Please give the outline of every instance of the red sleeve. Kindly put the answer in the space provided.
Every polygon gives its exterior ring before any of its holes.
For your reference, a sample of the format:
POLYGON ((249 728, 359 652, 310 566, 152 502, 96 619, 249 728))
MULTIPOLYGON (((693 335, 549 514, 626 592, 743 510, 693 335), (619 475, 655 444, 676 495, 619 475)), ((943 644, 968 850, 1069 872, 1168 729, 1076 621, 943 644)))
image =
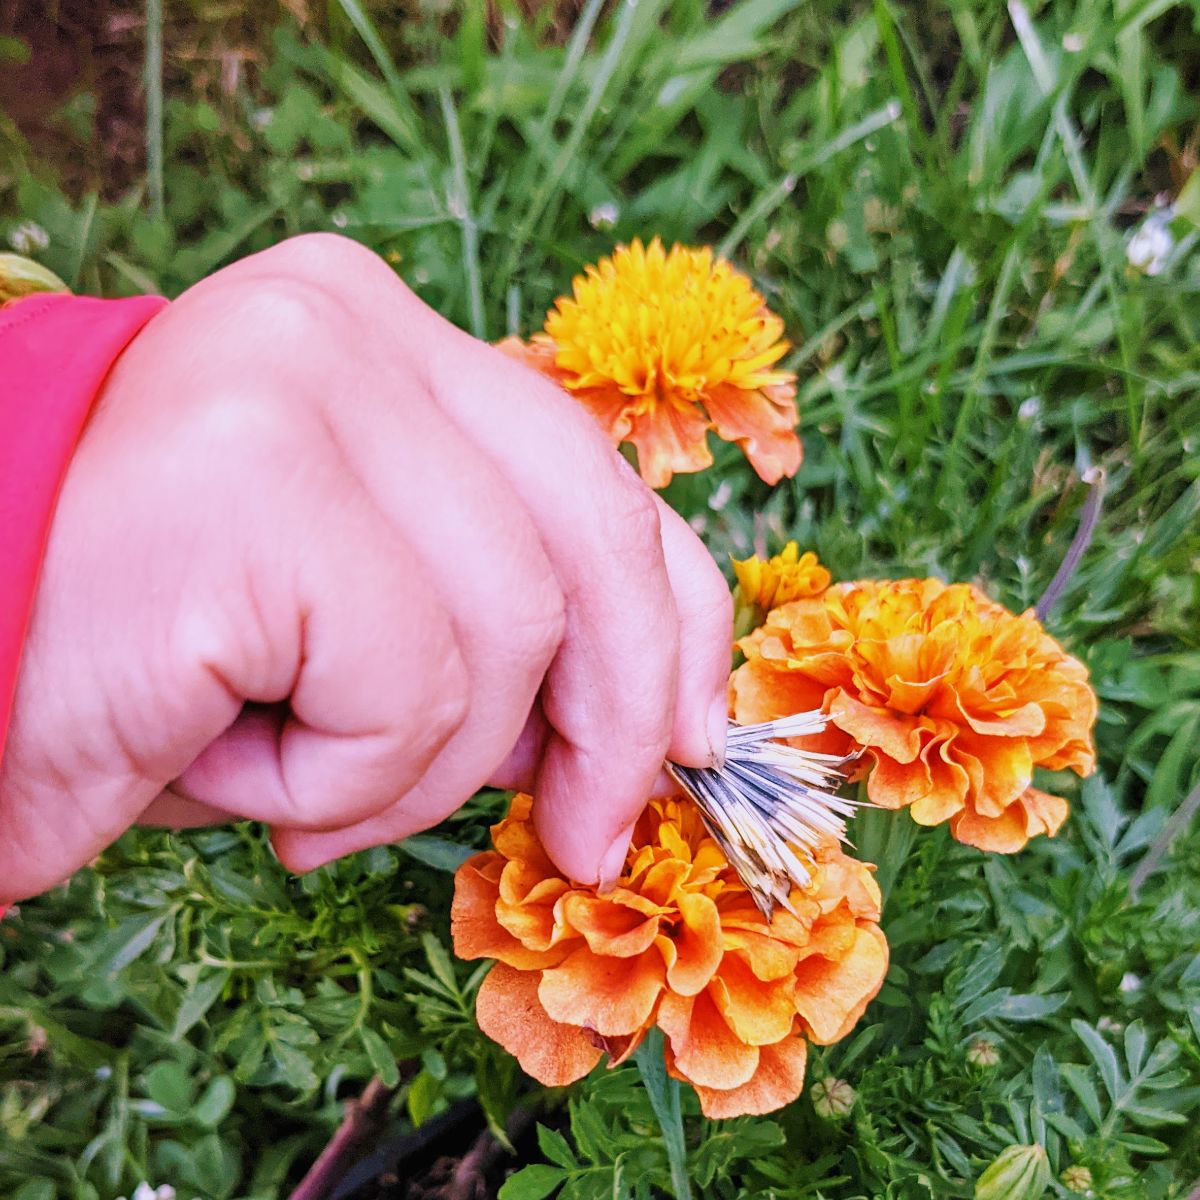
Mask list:
POLYGON ((55 294, 29 297, 0 309, 0 753, 2 757, 13 702, 23 641, 27 630, 39 571, 60 486, 87 415, 115 360, 142 328, 167 302, 155 296, 112 301, 55 294))

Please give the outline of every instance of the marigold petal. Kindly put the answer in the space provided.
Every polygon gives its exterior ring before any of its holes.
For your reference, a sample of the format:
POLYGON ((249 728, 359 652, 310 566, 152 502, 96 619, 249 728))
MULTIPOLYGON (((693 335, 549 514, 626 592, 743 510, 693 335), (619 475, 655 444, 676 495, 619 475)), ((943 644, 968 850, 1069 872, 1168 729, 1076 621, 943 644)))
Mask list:
POLYGON ((988 852, 1011 854, 1021 850, 1029 840, 1026 815, 1019 803, 1015 803, 996 816, 983 815, 969 807, 951 819, 951 832, 956 840, 988 852))
MULTIPOLYGON (((772 720, 802 712, 823 708, 827 690, 824 686, 801 675, 777 670, 760 662, 751 661, 743 664, 732 674, 730 689, 732 717, 742 725, 772 720)), ((823 733, 811 738, 790 740, 790 744, 815 752, 841 755, 847 752, 851 744, 849 737, 831 723, 823 733)))
POLYGON ((682 893, 677 901, 680 920, 672 935, 659 937, 659 947, 665 961, 667 986, 673 991, 684 996, 691 996, 700 992, 709 982, 721 961, 724 953, 720 915, 716 905, 708 896, 696 893, 682 893))
POLYGON ((528 342, 516 336, 510 336, 494 344, 495 348, 511 359, 535 370, 541 374, 558 381, 560 374, 555 364, 556 350, 553 342, 543 336, 536 336, 528 342))
POLYGON ((708 421, 696 407, 660 402, 646 412, 634 412, 630 418, 630 427, 626 439, 637 448, 639 472, 651 488, 665 488, 674 474, 700 471, 711 465, 713 460, 707 442, 708 421))
POLYGON ((740 1040, 750 1045, 764 1045, 779 1041, 791 1029, 794 1019, 793 984, 791 979, 764 982, 756 977, 747 962, 736 951, 726 954, 717 973, 708 986, 709 994, 731 1028, 740 1040))
POLYGON ((795 1100, 800 1095, 805 1078, 807 1046, 802 1036, 789 1036, 776 1044, 760 1047, 758 1067, 751 1079, 739 1087, 725 1090, 696 1086, 703 1114, 711 1120, 750 1115, 763 1115, 774 1111, 795 1100))
POLYGON ((1040 834, 1044 834, 1052 837, 1056 835, 1069 814, 1069 805, 1065 799, 1030 787, 1024 793, 1019 801, 1025 810, 1027 817, 1027 833, 1032 837, 1040 834))
POLYGON ((538 974, 519 970, 497 962, 480 985, 476 1005, 477 1022, 483 1033, 515 1056, 525 1072, 546 1086, 564 1086, 585 1076, 601 1058, 601 1051, 582 1029, 555 1022, 545 1012, 538 999, 538 974))
POLYGON ((980 734, 1014 737, 1034 736, 1043 732, 1046 723, 1045 714, 1037 703, 1025 703, 1007 714, 993 713, 989 718, 970 710, 967 703, 959 696, 956 706, 962 717, 973 731, 980 734))
POLYGON ((577 891, 564 897, 562 908, 565 921, 585 939, 590 949, 596 954, 620 957, 630 957, 641 954, 653 944, 661 922, 658 916, 648 916, 634 907, 626 905, 612 897, 599 897, 577 891))
MULTIPOLYGON (((685 859, 669 858, 658 861, 654 861, 640 878, 630 880, 631 886, 636 885, 637 891, 643 898, 657 907, 662 908, 669 905, 682 883, 688 879, 692 872, 691 866, 685 859)), ((648 855, 652 860, 655 853, 647 848, 648 855)))
POLYGON ((982 768, 982 784, 974 796, 974 807, 981 815, 997 817, 1030 786, 1033 769, 1033 760, 1027 742, 1022 738, 978 738, 962 735, 958 742, 978 760, 982 768))
MULTIPOLYGON (((788 977, 793 971, 801 953, 795 944, 790 944, 770 935, 752 930, 732 928, 727 925, 723 934, 726 950, 740 952, 756 977, 764 983, 788 977)), ((807 941, 807 931, 805 931, 802 941, 807 941)))
POLYGON ((758 1066, 759 1054, 757 1047, 746 1044, 737 1037, 706 992, 686 998, 669 993, 664 996, 658 1012, 657 1023, 669 1040, 675 1066, 681 1076, 696 1085, 725 1089, 740 1086, 750 1079, 758 1066))
POLYGON ((922 759, 901 763, 877 750, 872 749, 868 756, 875 761, 867 780, 868 798, 872 803, 888 809, 896 809, 914 804, 922 800, 930 794, 932 783, 929 767, 922 759))
POLYGON ((911 819, 922 825, 931 826, 943 823, 962 809, 970 787, 970 776, 963 766, 950 757, 952 745, 947 739, 934 738, 923 749, 921 756, 929 771, 929 789, 926 795, 914 801, 910 810, 911 819))
POLYGON ((585 946, 574 951, 560 965, 543 972, 538 994, 543 1007, 553 1020, 593 1029, 603 1036, 628 1035, 642 1027, 649 1017, 664 987, 665 970, 661 955, 653 948, 631 958, 600 957, 585 946))
POLYGON ((496 916, 496 906, 499 892, 497 879, 505 861, 497 854, 486 851, 467 860, 456 871, 454 896, 451 909, 451 929, 456 954, 462 959, 494 958, 518 968, 529 970, 553 965, 562 959, 567 951, 561 948, 550 950, 529 949, 500 924, 496 916))
POLYGON ((865 705, 842 689, 830 698, 828 710, 831 720, 861 746, 877 749, 899 764, 913 763, 921 751, 921 726, 919 718, 892 712, 885 708, 865 705))
POLYGON ((888 966, 888 945, 877 925, 865 923, 857 928, 852 948, 839 962, 815 956, 801 961, 796 970, 795 1009, 806 1025, 810 1039, 819 1044, 829 1044, 847 1034, 881 986, 888 966))
POLYGON ((803 461, 802 445, 795 431, 797 420, 794 385, 788 381, 753 390, 727 386, 715 388, 705 395, 705 406, 718 435, 724 440, 738 443, 757 473, 767 484, 775 485, 781 478, 794 476, 803 461))

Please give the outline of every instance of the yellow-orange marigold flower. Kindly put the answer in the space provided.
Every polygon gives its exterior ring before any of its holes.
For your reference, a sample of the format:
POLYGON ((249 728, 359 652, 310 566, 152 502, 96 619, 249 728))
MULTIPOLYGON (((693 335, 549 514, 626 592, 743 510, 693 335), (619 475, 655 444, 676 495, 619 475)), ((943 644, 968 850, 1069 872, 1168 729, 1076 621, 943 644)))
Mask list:
POLYGON ((781 552, 765 560, 756 555, 742 560, 732 560, 737 582, 735 597, 738 612, 746 614, 745 632, 759 624, 772 609, 795 600, 820 595, 830 586, 831 575, 812 551, 800 554, 797 542, 789 541, 781 552))
POLYGON ((1091 773, 1095 759, 1092 732, 1098 705, 1085 667, 1045 632, 1031 611, 1017 617, 971 586, 930 579, 839 583, 820 596, 777 607, 758 630, 738 643, 747 660, 731 678, 732 712, 739 722, 758 722, 813 709, 828 712, 832 724, 807 747, 841 753, 863 746, 869 760, 868 797, 888 809, 908 806, 913 819, 926 826, 948 821, 956 839, 989 851, 1015 852, 1036 834, 1055 834, 1067 815, 1067 801, 1031 787, 1034 767, 1091 773))
POLYGON ((775 367, 788 348, 781 319, 771 313, 749 280, 708 248, 672 247, 668 252, 656 237, 647 248, 636 238, 574 279, 572 296, 559 298, 542 331, 527 344, 510 337, 499 347, 549 375, 579 398, 617 443, 630 442, 637 448, 640 473, 652 487, 666 486, 675 472, 694 472, 712 464, 706 432, 739 444, 760 476, 770 484, 797 471, 803 453, 797 436, 794 376, 775 367))
POLYGON ((637 824, 623 874, 611 894, 572 884, 558 873, 533 832, 530 797, 518 794, 507 818, 492 829, 494 850, 471 857, 458 871, 452 913, 454 945, 459 957, 497 959, 478 994, 477 1015, 481 1029, 517 1057, 525 1071, 547 1085, 564 1085, 585 1075, 606 1051, 613 1065, 627 1059, 654 1024, 662 1028, 669 1073, 694 1085, 706 1115, 719 1117, 768 1112, 796 1098, 803 1084, 807 1042, 829 1043, 847 1034, 877 992, 887 967, 887 944, 878 926, 880 896, 869 866, 848 858, 833 843, 820 849, 811 886, 791 892, 792 913, 780 910, 768 924, 706 830, 694 804, 682 798, 651 802, 637 824))

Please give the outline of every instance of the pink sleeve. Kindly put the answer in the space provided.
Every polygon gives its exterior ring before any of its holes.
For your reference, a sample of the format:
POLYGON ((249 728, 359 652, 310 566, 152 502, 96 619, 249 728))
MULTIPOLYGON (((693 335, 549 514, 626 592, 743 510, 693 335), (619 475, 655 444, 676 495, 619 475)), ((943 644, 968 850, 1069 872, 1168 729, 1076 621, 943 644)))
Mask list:
POLYGON ((0 757, 10 720, 22 648, 57 496, 73 451, 91 407, 116 359, 141 329, 167 302, 155 296, 112 301, 55 294, 29 297, 0 309, 0 757))

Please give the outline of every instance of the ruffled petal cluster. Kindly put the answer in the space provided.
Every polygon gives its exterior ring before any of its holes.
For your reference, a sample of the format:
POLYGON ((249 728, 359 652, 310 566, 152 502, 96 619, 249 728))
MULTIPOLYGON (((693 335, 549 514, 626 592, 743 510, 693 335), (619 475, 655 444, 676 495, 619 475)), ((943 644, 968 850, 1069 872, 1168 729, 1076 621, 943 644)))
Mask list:
POLYGON ((792 912, 779 910, 768 924, 706 830, 694 805, 685 798, 651 802, 637 825, 623 875, 610 895, 571 883, 557 872, 533 831, 530 796, 517 795, 507 818, 492 829, 494 850, 471 857, 458 871, 452 917, 454 945, 459 957, 497 959, 478 994, 477 1015, 481 1029, 517 1057, 525 1071, 547 1085, 563 1085, 584 1076, 606 1053, 612 1065, 625 1061, 655 1024, 664 1032, 668 1072, 694 1085, 706 1116, 715 1117, 766 1113, 796 1098, 802 1088, 808 1041, 824 1045, 846 1035, 879 989, 888 964, 887 944, 879 928, 880 896, 870 867, 849 858, 833 844, 820 848, 811 886, 791 892, 792 912))
POLYGON ((1098 707, 1085 667, 1045 632, 1032 612, 1017 616, 971 587, 930 579, 839 583, 818 596, 775 607, 761 627, 738 643, 747 659, 730 680, 734 719, 747 724, 820 708, 830 716, 830 726, 806 747, 842 754, 864 747, 869 765, 868 797, 885 808, 906 807, 922 826, 948 822, 956 839, 986 850, 1015 853, 1035 834, 1055 834, 1067 815, 1067 802, 1032 787, 1034 767, 1090 774, 1096 761, 1092 733, 1098 707))
POLYGON ((554 379, 587 406, 616 443, 629 442, 637 448, 640 473, 653 488, 665 486, 675 472, 695 472, 712 464, 707 433, 739 444, 760 476, 770 484, 798 470, 803 452, 797 435, 794 376, 775 367, 788 348, 781 320, 770 312, 748 279, 707 248, 664 247, 656 237, 647 248, 637 239, 575 277, 572 296, 559 298, 542 331, 528 343, 510 337, 499 348, 554 379))

